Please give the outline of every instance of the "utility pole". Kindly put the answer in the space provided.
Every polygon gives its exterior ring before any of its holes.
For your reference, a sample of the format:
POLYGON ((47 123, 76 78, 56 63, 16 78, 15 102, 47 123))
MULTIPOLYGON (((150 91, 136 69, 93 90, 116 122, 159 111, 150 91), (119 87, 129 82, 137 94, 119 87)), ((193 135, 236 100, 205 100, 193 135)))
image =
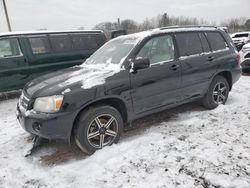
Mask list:
POLYGON ((11 32, 11 27, 8 14, 7 9, 6 3, 5 0, 3 0, 3 5, 5 13, 7 23, 9 32, 11 32))

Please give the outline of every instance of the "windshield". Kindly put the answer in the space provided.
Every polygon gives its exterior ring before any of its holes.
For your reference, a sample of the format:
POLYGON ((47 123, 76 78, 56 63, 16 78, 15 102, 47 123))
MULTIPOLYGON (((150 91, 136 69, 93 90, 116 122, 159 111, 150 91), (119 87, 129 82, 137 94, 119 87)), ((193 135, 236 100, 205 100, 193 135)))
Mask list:
POLYGON ((130 38, 126 37, 119 37, 121 38, 114 39, 107 43, 93 54, 84 64, 121 64, 125 59, 133 48, 137 43, 138 42, 137 38, 133 37, 130 38))

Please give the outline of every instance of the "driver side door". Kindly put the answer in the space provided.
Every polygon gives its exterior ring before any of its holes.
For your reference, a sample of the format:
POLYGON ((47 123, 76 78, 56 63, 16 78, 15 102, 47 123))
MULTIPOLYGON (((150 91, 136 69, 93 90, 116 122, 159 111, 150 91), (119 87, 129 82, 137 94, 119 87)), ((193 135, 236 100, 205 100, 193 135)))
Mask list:
POLYGON ((166 35, 156 36, 147 40, 135 58, 148 58, 150 61, 150 68, 142 69, 130 74, 131 84, 131 95, 134 109, 134 113, 138 116, 144 114, 148 112, 150 113, 154 110, 171 105, 175 104, 179 99, 180 92, 181 74, 181 68, 179 63, 176 59, 176 49, 174 44, 173 35, 166 35))

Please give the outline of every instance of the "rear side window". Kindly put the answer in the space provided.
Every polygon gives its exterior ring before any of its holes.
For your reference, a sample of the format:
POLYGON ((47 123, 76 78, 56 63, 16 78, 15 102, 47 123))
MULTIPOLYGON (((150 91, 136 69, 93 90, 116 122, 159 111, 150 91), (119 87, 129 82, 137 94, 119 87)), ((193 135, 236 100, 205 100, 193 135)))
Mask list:
POLYGON ((210 48, 207 40, 204 34, 205 33, 201 33, 199 34, 200 36, 201 42, 202 44, 203 52, 210 52, 210 48))
POLYGON ((59 34, 61 35, 50 35, 50 39, 52 48, 54 52, 62 52, 71 51, 72 47, 71 39, 70 39, 69 35, 65 35, 59 34))
POLYGON ((20 56, 22 56, 22 52, 21 52, 18 40, 14 38, 10 38, 12 39, 1 39, 0 42, 0 57, 1 59, 4 58, 20 56))
POLYGON ((198 35, 198 33, 178 33, 177 35, 176 33, 176 38, 179 49, 180 55, 182 57, 193 55, 200 54, 203 52, 201 43, 200 39, 198 35))
POLYGON ((226 49, 228 46, 225 40, 220 33, 216 32, 207 32, 207 37, 211 47, 213 51, 216 51, 226 49))
POLYGON ((73 48, 79 50, 86 50, 97 49, 104 44, 103 38, 100 35, 96 34, 72 34, 73 48))
POLYGON ((34 54, 40 54, 49 53, 50 51, 50 46, 48 38, 45 36, 37 36, 35 37, 29 37, 29 40, 33 55, 34 54))

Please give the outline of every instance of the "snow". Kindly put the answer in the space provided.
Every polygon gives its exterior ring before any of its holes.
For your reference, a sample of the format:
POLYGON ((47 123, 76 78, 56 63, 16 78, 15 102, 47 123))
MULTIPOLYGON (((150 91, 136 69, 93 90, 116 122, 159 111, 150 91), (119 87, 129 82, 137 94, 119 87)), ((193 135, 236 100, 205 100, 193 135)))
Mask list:
POLYGON ((242 76, 240 80, 233 88, 226 105, 220 106, 214 110, 206 110, 195 103, 187 104, 177 108, 146 117, 136 121, 132 130, 126 131, 118 144, 103 149, 90 156, 86 156, 71 149, 64 143, 51 142, 43 146, 30 157, 24 158, 25 152, 31 147, 30 136, 21 128, 16 120, 15 113, 17 99, 0 101, 0 182, 0 187, 93 187, 165 187, 169 188, 176 187, 193 187, 250 188, 250 182, 250 85, 250 76, 242 76))
POLYGON ((243 46, 244 51, 245 50, 250 50, 250 42, 246 44, 243 46))
POLYGON ((100 85, 105 83, 106 79, 111 76, 117 73, 121 70, 120 66, 116 64, 106 63, 108 64, 83 64, 79 67, 81 67, 81 69, 72 73, 66 81, 61 85, 70 85, 77 82, 81 81, 82 85, 81 88, 86 89, 92 88, 92 87, 100 85))
POLYGON ((63 95, 67 93, 71 92, 71 89, 68 88, 64 90, 61 94, 63 95))

